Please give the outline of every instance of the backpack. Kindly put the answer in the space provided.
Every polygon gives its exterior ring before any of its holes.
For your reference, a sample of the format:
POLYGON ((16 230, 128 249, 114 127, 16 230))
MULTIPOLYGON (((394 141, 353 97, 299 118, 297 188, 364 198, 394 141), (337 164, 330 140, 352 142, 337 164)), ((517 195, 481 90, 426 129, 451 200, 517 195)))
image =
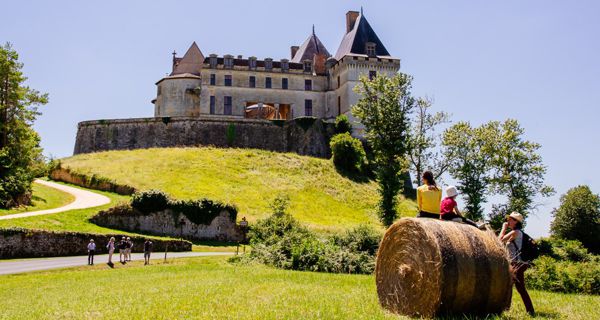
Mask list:
POLYGON ((538 245, 530 236, 525 233, 521 231, 523 236, 522 241, 522 246, 520 249, 520 257, 522 261, 526 262, 530 262, 534 260, 539 257, 539 250, 538 245))

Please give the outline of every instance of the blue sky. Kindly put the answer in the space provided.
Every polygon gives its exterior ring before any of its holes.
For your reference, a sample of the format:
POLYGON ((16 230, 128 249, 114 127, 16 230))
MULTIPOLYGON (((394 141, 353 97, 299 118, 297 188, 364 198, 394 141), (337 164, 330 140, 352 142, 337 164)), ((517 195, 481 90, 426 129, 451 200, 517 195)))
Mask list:
POLYGON ((205 55, 212 53, 289 59, 289 46, 301 44, 309 35, 314 23, 317 34, 333 55, 345 31, 345 12, 363 7, 365 15, 391 54, 401 59, 401 71, 414 76, 413 93, 418 96, 427 95, 435 100, 434 108, 452 113, 454 121, 466 120, 475 125, 491 120, 518 119, 526 131, 526 138, 542 144, 541 153, 548 168, 547 183, 556 187, 557 196, 540 200, 542 204, 528 223, 528 231, 535 236, 548 234, 551 210, 558 205, 559 196, 575 185, 588 184, 596 194, 600 191, 600 125, 600 65, 599 61, 600 5, 597 1, 310 1, 293 2, 272 1, 64 1, 13 1, 2 5, 3 13, 0 22, 0 42, 10 41, 18 51, 31 87, 50 94, 50 103, 40 109, 44 113, 35 124, 47 156, 64 157, 72 154, 77 123, 84 120, 152 116, 155 83, 171 69, 171 51, 176 50, 181 56, 194 40, 205 55))

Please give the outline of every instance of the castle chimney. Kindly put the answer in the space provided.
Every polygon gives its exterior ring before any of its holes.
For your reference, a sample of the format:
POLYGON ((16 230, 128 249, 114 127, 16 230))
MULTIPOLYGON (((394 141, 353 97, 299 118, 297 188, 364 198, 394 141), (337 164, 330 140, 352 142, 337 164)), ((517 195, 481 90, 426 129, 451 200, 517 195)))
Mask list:
POLYGON ((291 46, 291 58, 289 59, 293 59, 296 53, 299 49, 299 46, 291 46))
POLYGON ((346 33, 350 32, 354 27, 356 21, 359 15, 359 12, 355 11, 348 11, 346 15, 346 33))

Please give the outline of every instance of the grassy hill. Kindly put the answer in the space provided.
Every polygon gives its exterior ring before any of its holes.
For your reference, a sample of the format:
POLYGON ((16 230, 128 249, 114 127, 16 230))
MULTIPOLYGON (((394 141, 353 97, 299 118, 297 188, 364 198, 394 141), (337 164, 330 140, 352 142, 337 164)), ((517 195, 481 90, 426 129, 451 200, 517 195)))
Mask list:
MULTIPOLYGON (((315 228, 327 230, 349 227, 362 223, 379 225, 375 210, 377 201, 377 185, 374 181, 360 182, 354 181, 339 174, 329 160, 314 158, 288 153, 278 153, 260 150, 205 148, 175 148, 114 151, 79 155, 61 160, 63 166, 88 175, 94 174, 112 179, 118 183, 130 185, 140 190, 151 189, 161 189, 175 198, 184 199, 205 197, 230 203, 236 205, 239 210, 239 217, 245 216, 251 221, 270 215, 269 203, 280 193, 287 194, 291 200, 290 212, 303 222, 315 228)), ((401 199, 399 210, 406 216, 415 216, 416 209, 413 201, 401 199)))

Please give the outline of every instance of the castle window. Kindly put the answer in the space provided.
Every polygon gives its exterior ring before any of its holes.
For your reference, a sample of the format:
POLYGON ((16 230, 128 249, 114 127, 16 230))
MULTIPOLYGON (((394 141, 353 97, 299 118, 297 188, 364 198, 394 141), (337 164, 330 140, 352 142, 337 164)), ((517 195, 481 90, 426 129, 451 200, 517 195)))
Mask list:
POLYGON ((249 69, 254 70, 256 70, 257 65, 257 61, 256 57, 249 57, 249 69))
POLYGON ((305 79, 305 91, 311 91, 312 89, 312 80, 308 79, 305 79))
POLYGON ((366 50, 365 50, 367 55, 371 57, 376 56, 376 44, 371 42, 367 42, 366 45, 366 50))
POLYGON ((215 54, 211 54, 209 59, 210 67, 210 68, 214 69, 217 68, 217 55, 215 54))
POLYGON ((215 96, 210 96, 210 108, 209 110, 210 114, 215 114, 215 107, 216 103, 215 100, 215 96))
POLYGON ((282 78, 282 82, 281 87, 283 89, 288 89, 288 78, 282 78))
POLYGON ((289 61, 286 59, 282 59, 281 62, 281 71, 284 72, 288 72, 289 70, 289 61))
POLYGON ((312 100, 307 100, 309 99, 305 100, 305 116, 312 116, 312 100))
POLYGON ((373 80, 377 75, 377 71, 369 71, 369 80, 373 80))
POLYGON ((265 70, 267 71, 271 71, 273 67, 273 63, 271 58, 266 58, 264 61, 265 70))
POLYGON ((255 88, 256 86, 256 77, 254 76, 249 76, 249 87, 251 88, 255 88))
POLYGON ((310 61, 304 61, 303 64, 303 68, 304 72, 308 72, 308 73, 312 72, 312 62, 310 61))
POLYGON ((224 78, 224 85, 227 86, 232 86, 232 76, 230 75, 225 75, 224 78))
POLYGON ((233 56, 229 55, 226 55, 224 58, 224 67, 228 69, 232 69, 233 67, 233 56))
POLYGON ((266 77, 265 82, 265 88, 272 88, 272 78, 270 77, 266 77))
POLYGON ((341 96, 338 96, 337 100, 338 114, 339 115, 341 115, 341 96))
POLYGON ((161 95, 161 87, 159 84, 157 87, 157 96, 160 95, 161 95))
POLYGON ((224 115, 232 115, 232 97, 230 96, 224 96, 224 115))
POLYGON ((337 88, 340 88, 340 76, 338 76, 337 79, 337 88))
POLYGON ((210 74, 210 85, 216 85, 216 74, 210 74))

